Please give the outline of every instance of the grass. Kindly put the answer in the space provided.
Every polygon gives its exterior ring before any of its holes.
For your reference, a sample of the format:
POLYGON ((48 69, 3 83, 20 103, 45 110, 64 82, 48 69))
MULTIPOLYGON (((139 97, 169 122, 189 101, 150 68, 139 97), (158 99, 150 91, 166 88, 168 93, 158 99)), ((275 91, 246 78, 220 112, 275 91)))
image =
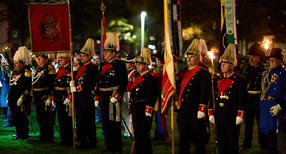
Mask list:
MULTIPOLYGON (((36 118, 36 114, 34 110, 32 110, 32 113, 29 117, 37 134, 35 135, 32 130, 29 126, 29 134, 30 138, 26 140, 11 140, 12 136, 10 136, 14 134, 15 127, 0 127, 1 132, 5 135, 0 135, 0 154, 12 154, 31 153, 29 154, 38 153, 42 154, 59 153, 67 153, 71 154, 78 153, 82 154, 93 153, 101 153, 101 151, 105 149, 104 142, 104 137, 100 133, 102 132, 102 128, 101 124, 96 124, 97 138, 97 148, 92 150, 88 150, 74 149, 70 147, 56 145, 60 140, 59 134, 57 132, 54 128, 54 143, 46 144, 41 143, 37 142, 39 135, 39 127, 36 118)), ((172 149, 171 146, 171 137, 170 114, 166 116, 168 128, 170 139, 166 141, 152 141, 152 148, 154 154, 171 154, 172 149)), ((263 154, 268 152, 266 151, 260 151, 258 142, 257 129, 256 125, 254 126, 253 141, 253 148, 245 150, 240 150, 240 153, 247 154, 263 154)), ((215 154, 215 149, 214 134, 211 126, 211 138, 209 143, 206 147, 206 154, 215 154)), ((123 137, 122 141, 123 145, 123 154, 129 154, 132 144, 131 138, 123 137)), ((179 147, 179 135, 176 122, 175 123, 175 153, 178 153, 179 147)), ((241 132, 239 138, 239 145, 241 146, 243 140, 244 122, 241 127, 241 132)), ((155 124, 153 121, 151 133, 152 139, 154 135, 155 124)), ((5 124, 4 118, 0 118, 0 124, 1 126, 5 124)), ((191 148, 191 153, 194 153, 194 146, 192 143, 191 148)), ((122 124, 122 136, 125 130, 122 124)), ((176 118, 176 112, 173 117, 176 118)))
MULTIPOLYGON (((14 134, 15 127, 7 127, 5 128, 1 126, 6 124, 5 119, 0 117, 0 130, 5 135, 0 135, 0 154, 23 154, 27 153, 32 154, 37 154, 66 153, 73 154, 77 153, 81 154, 94 153, 101 153, 101 151, 105 149, 104 142, 104 137, 100 133, 102 132, 102 128, 101 124, 96 124, 97 138, 97 148, 92 150, 88 150, 74 149, 71 147, 59 146, 55 144, 60 142, 60 138, 55 128, 54 129, 54 143, 46 144, 41 143, 37 142, 39 135, 39 127, 36 119, 36 115, 35 110, 32 110, 32 113, 29 117, 35 129, 36 133, 35 135, 29 125, 29 134, 30 138, 26 140, 21 141, 15 140, 11 140, 12 136, 10 136, 14 134)), ((170 112, 166 117, 168 130, 170 139, 166 141, 152 141, 152 148, 154 154, 171 154, 172 149, 171 144, 171 125, 170 112)), ((253 138, 253 142, 252 149, 240 150, 239 152, 243 154, 267 154, 269 151, 260 151, 259 149, 257 127, 255 121, 254 127, 253 138)), ((206 147, 206 154, 215 154, 215 143, 213 130, 211 125, 211 137, 209 143, 206 147)), ((132 144, 131 138, 127 138, 123 137, 122 139, 123 149, 123 154, 129 154, 132 144)), ((179 134, 177 125, 176 120, 176 112, 174 116, 175 146, 175 153, 178 153, 179 147, 179 134)), ((244 122, 241 126, 239 140, 239 146, 242 146, 244 137, 244 122)), ((155 124, 153 121, 151 132, 152 139, 154 135, 155 124)), ((178 63, 179 70, 187 66, 185 63, 178 63)), ((194 144, 191 144, 191 153, 195 153, 194 144)), ((124 132, 124 128, 122 124, 122 136, 124 132)), ((56 123, 58 127, 58 124, 56 119, 56 123)), ((105 154, 111 154, 110 152, 105 154)), ((206 65, 210 66, 209 64, 206 65)))

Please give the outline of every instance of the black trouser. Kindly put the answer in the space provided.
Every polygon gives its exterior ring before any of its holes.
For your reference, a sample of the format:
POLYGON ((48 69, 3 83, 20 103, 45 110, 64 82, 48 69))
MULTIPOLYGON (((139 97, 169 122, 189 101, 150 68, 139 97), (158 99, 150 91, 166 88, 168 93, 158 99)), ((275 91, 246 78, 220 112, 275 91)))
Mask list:
POLYGON ((195 153, 197 154, 201 154, 205 153, 205 135, 204 133, 205 129, 204 125, 205 121, 202 119, 197 119, 197 115, 192 115, 178 114, 177 117, 177 123, 180 135, 180 143, 179 154, 186 154, 190 153, 190 144, 192 140, 194 141, 195 145, 195 153))
POLYGON ((113 151, 116 152, 122 152, 122 142, 121 125, 121 121, 117 122, 111 121, 109 121, 109 102, 104 102, 100 107, 101 114, 102 118, 102 127, 105 140, 105 145, 108 149, 113 151), (107 104, 104 104, 105 103, 107 104))
POLYGON ((286 135, 286 131, 285 129, 283 130, 279 130, 278 134, 276 131, 277 130, 269 130, 267 137, 268 151, 269 154, 278 154, 278 146, 277 141, 279 141, 280 152, 283 154, 285 154, 286 152, 285 145, 286 145, 285 141, 286 135))
POLYGON ((259 126, 260 113, 259 109, 259 105, 260 95, 256 94, 254 95, 250 95, 249 93, 248 98, 248 103, 246 104, 245 117, 245 131, 243 145, 245 147, 251 147, 253 138, 253 133, 254 117, 256 118, 258 131, 258 139, 260 146, 260 148, 265 149, 267 148, 267 136, 263 133, 260 131, 259 126))
POLYGON ((66 105, 63 104, 63 100, 64 101, 67 95, 67 91, 59 91, 57 90, 54 95, 54 100, 56 104, 56 108, 58 117, 58 121, 60 134, 61 139, 64 144, 71 145, 73 144, 73 140, 72 121, 72 116, 70 116, 69 118, 68 113, 66 110, 66 105), (65 97, 63 97, 64 95, 65 97))
POLYGON ((91 148, 95 148, 97 141, 96 135, 95 118, 95 108, 93 103, 85 103, 81 102, 78 100, 76 104, 76 119, 77 133, 77 137, 82 146, 88 147, 91 148))
POLYGON ((14 122, 17 134, 17 137, 24 139, 29 137, 29 133, 28 122, 27 118, 24 112, 24 109, 22 113, 21 111, 21 107, 15 106, 11 106, 10 108, 13 121, 14 122))
POLYGON ((132 114, 132 120, 134 132, 135 142, 136 153, 139 154, 152 154, 152 148, 150 132, 152 123, 152 117, 147 117, 143 114, 144 115, 140 115, 132 114))
POLYGON ((276 130, 269 130, 267 137, 268 151, 269 154, 278 154, 278 146, 277 142, 278 140, 276 134, 276 130))
POLYGON ((218 141, 220 148, 220 154, 237 154, 239 153, 238 144, 238 139, 239 135, 240 125, 232 124, 216 124, 217 129, 218 141))
POLYGON ((8 107, 2 107, 2 111, 3 115, 6 115, 7 117, 7 113, 8 107))
POLYGON ((51 107, 45 107, 45 103, 43 99, 42 98, 45 94, 47 97, 47 92, 43 91, 38 92, 34 91, 34 99, 36 106, 36 111, 37 119, 40 129, 40 135, 39 140, 41 141, 48 142, 52 142, 53 140, 54 133, 53 124, 54 124, 52 119, 53 115, 51 107))

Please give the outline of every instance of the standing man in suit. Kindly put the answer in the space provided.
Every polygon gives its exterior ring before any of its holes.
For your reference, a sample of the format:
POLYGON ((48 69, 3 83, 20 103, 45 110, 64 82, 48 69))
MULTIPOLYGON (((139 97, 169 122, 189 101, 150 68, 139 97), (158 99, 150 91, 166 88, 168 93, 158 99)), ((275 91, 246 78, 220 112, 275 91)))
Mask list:
POLYGON ((115 153, 122 153, 122 145, 121 124, 121 118, 120 113, 121 115, 120 106, 121 98, 123 94, 126 89, 127 83, 128 83, 127 72, 124 62, 121 61, 115 58, 116 53, 119 49, 119 42, 116 33, 110 33, 107 38, 105 44, 105 48, 104 61, 100 63, 99 76, 96 91, 95 100, 94 98, 95 107, 100 107, 102 118, 102 122, 103 132, 105 140, 106 151, 111 151, 115 153))
POLYGON ((261 80, 262 76, 261 75, 264 70, 264 66, 261 62, 261 61, 265 54, 265 48, 259 43, 255 43, 250 47, 248 55, 249 55, 249 63, 245 65, 242 69, 242 74, 245 78, 246 83, 247 87, 247 100, 245 114, 245 126, 244 137, 243 146, 239 149, 251 148, 252 144, 253 136, 252 138, 253 134, 254 116, 256 118, 258 129, 258 140, 260 145, 260 149, 267 149, 267 136, 259 130, 259 124, 260 115, 259 104, 260 96, 261 84, 261 80))
POLYGON ((150 133, 152 122, 152 116, 154 108, 157 98, 158 88, 156 83, 156 79, 154 76, 154 74, 149 71, 148 67, 151 63, 150 54, 150 49, 143 47, 142 51, 140 56, 136 58, 136 68, 140 75, 136 77, 136 78, 131 88, 130 105, 130 116, 132 120, 134 130, 135 144, 137 154, 151 154, 152 152, 151 136, 150 133))
POLYGON ((177 116, 177 122, 180 135, 180 146, 179 153, 182 154, 186 153, 190 153, 190 146, 191 140, 194 140, 195 146, 195 153, 200 154, 205 153, 205 133, 204 129, 205 123, 204 119, 206 111, 209 98, 211 84, 210 79, 210 73, 204 68, 198 65, 200 60, 201 52, 201 45, 199 39, 194 39, 188 48, 184 55, 187 55, 187 61, 188 67, 182 69, 179 73, 179 79, 177 85, 179 94, 178 99, 175 103, 177 108, 178 115, 177 116))
MULTIPOLYGON (((97 80, 98 72, 98 68, 95 64, 90 61, 95 54, 94 49, 94 39, 88 38, 84 46, 80 51, 82 65, 78 68, 75 80, 70 82, 71 93, 76 93, 76 98, 75 102, 76 110, 77 132, 77 136, 80 143, 79 148, 84 149, 96 148, 97 138, 96 138, 95 115, 95 108, 93 104, 93 97, 92 92, 95 87, 97 80)), ((67 98, 71 98, 70 94, 67 98)))
POLYGON ((221 70, 223 74, 215 78, 214 83, 215 107, 215 111, 213 111, 214 108, 212 103, 209 104, 209 119, 211 123, 216 124, 216 129, 218 137, 218 141, 220 148, 220 154, 238 154, 238 139, 239 135, 240 125, 243 121, 246 101, 247 96, 245 82, 244 77, 234 72, 234 68, 237 64, 236 53, 236 46, 233 44, 229 44, 226 50, 219 60, 221 64, 221 70))
POLYGON ((23 47, 19 47, 14 56, 14 66, 15 70, 12 72, 11 77, 9 95, 8 100, 8 104, 10 107, 12 117, 14 124, 15 122, 16 133, 17 133, 15 138, 12 138, 12 140, 19 140, 28 139, 29 137, 29 132, 27 115, 26 110, 29 106, 30 105, 30 101, 31 81, 32 83, 31 76, 30 66, 31 61, 30 54, 28 50, 25 46, 21 46, 23 47))

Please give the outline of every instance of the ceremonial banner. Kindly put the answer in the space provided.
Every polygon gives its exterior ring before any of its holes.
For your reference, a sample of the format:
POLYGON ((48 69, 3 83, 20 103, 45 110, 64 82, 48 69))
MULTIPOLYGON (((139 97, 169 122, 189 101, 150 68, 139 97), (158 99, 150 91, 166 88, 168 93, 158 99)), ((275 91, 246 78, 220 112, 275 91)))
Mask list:
POLYGON ((225 18, 224 16, 225 21, 224 24, 225 22, 227 36, 227 40, 228 44, 231 43, 237 45, 237 41, 236 26, 236 21, 235 4, 235 0, 224 0, 224 12, 225 18))
POLYGON ((37 54, 42 53, 51 53, 66 52, 70 52, 70 45, 69 30, 68 13, 67 6, 29 6, 29 24, 32 48, 32 51, 37 54))
POLYGON ((171 39, 170 32, 171 22, 169 22, 172 16, 169 16, 170 8, 170 1, 168 0, 164 0, 164 23, 165 43, 165 48, 164 57, 163 76, 162 86, 161 105, 161 113, 163 113, 167 105, 167 103, 170 97, 175 93, 176 87, 175 78, 174 63, 173 56, 171 48, 171 39))
POLYGON ((174 31, 173 35, 174 45, 174 54, 178 56, 182 56, 183 43, 182 30, 182 24, 181 13, 181 9, 180 0, 174 0, 173 3, 173 13, 174 31))

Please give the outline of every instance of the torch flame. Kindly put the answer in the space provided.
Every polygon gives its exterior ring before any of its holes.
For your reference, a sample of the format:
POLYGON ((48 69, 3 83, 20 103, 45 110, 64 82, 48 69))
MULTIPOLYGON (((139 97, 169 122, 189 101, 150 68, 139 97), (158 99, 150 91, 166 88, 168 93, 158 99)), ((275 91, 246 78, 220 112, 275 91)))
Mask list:
POLYGON ((215 59, 215 57, 213 53, 214 52, 209 52, 206 54, 208 54, 211 60, 215 59))
POLYGON ((270 39, 267 39, 264 45, 264 48, 267 50, 269 46, 270 43, 272 43, 268 40, 270 39))

